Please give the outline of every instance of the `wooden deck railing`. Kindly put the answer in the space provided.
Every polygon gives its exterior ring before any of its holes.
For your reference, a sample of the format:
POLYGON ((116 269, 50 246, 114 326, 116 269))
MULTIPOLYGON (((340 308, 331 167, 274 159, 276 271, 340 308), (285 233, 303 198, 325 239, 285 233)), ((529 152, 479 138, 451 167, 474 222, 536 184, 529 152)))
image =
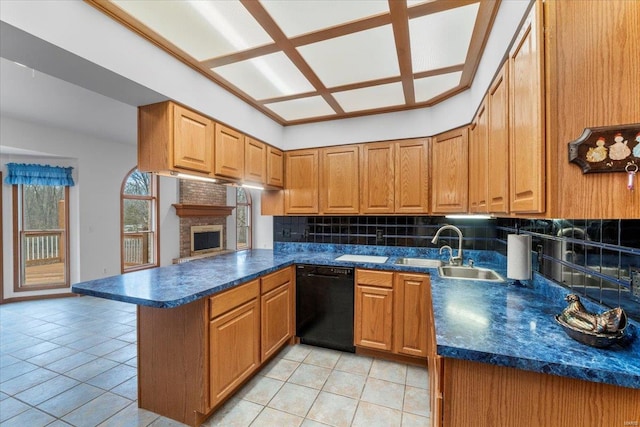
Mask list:
POLYGON ((22 247, 25 261, 27 266, 34 265, 39 265, 62 262, 64 254, 64 249, 63 230, 41 230, 39 231, 22 231, 22 247))
POLYGON ((124 254, 123 254, 125 266, 141 265, 149 263, 148 257, 149 251, 150 232, 133 232, 131 233, 125 233, 123 240, 124 254))

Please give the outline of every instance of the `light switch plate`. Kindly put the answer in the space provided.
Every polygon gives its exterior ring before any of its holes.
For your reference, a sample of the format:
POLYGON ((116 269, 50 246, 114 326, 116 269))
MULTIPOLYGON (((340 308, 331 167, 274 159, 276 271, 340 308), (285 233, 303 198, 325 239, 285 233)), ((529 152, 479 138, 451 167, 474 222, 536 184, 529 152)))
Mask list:
POLYGON ((631 289, 632 294, 637 297, 640 297, 640 267, 630 267, 631 289))

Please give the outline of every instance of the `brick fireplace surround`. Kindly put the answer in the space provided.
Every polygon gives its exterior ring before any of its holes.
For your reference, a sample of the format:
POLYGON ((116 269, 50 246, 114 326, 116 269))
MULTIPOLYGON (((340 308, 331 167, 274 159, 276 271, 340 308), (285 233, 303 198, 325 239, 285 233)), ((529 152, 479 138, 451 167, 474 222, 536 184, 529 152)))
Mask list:
MULTIPOLYGON (((188 180, 180 180, 179 189, 179 203, 184 204, 218 205, 223 206, 227 206, 227 190, 225 186, 207 182, 188 180)), ((186 258, 191 256, 190 252, 191 248, 190 238, 191 238, 190 230, 193 225, 223 225, 223 248, 227 247, 227 242, 226 217, 222 216, 208 216, 206 217, 181 217, 179 221, 180 227, 180 258, 186 258)))

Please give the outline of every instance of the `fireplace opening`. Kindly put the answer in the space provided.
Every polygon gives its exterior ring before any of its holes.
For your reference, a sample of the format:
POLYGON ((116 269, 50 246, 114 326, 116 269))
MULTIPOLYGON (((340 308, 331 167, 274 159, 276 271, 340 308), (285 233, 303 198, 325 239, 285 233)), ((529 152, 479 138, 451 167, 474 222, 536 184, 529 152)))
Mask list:
POLYGON ((196 255, 219 251, 222 251, 223 239, 223 225, 205 225, 201 226, 191 226, 191 256, 196 255))

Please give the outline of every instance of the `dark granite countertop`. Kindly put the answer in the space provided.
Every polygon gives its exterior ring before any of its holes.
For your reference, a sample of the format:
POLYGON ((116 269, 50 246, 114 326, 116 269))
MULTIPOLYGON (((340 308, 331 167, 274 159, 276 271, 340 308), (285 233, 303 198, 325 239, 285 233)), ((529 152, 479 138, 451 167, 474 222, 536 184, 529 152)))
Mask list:
MULTIPOLYGON (((135 272, 77 284, 72 287, 73 292, 154 307, 167 308, 182 305, 213 294, 293 264, 313 264, 430 273, 438 352, 441 356, 475 361, 640 389, 640 342, 637 323, 631 322, 627 329, 628 338, 624 346, 616 345, 606 349, 597 349, 577 342, 568 337, 553 318, 566 306, 563 298, 567 290, 536 275, 529 288, 517 287, 507 282, 495 283, 440 278, 435 269, 396 265, 395 260, 400 256, 439 258, 437 251, 430 249, 321 245, 292 245, 279 247, 276 252, 269 250, 255 250, 202 259, 182 264, 135 272), (390 257, 384 264, 334 261, 342 253, 381 255, 390 257)), ((466 251, 464 259, 473 258, 479 267, 491 267, 504 275, 506 266, 504 258, 492 252, 466 251)), ((587 308, 594 311, 605 310, 587 302, 587 308)))

